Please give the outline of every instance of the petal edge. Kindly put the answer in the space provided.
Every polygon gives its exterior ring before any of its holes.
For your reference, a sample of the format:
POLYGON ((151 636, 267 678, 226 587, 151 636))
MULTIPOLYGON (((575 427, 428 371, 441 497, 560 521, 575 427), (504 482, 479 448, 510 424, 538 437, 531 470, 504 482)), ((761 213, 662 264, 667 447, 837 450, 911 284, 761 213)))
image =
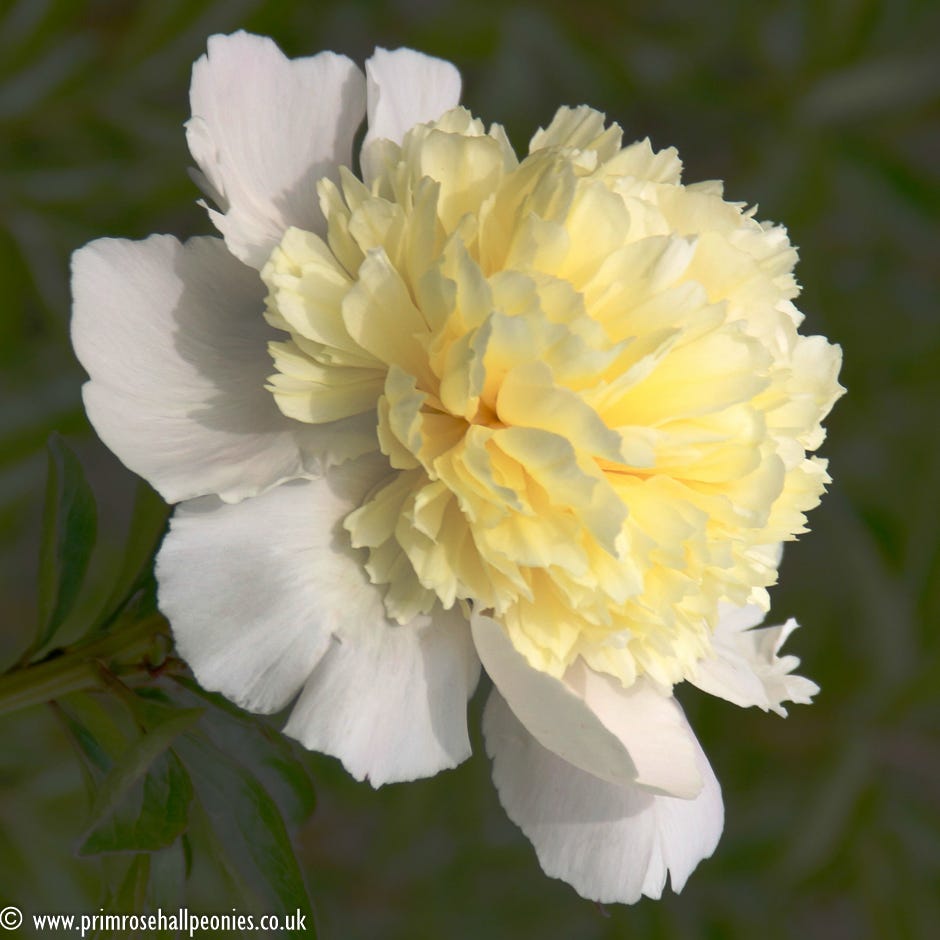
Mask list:
POLYGON ((348 58, 328 51, 311 57, 288 59, 271 39, 240 31, 233 34, 210 36, 205 54, 194 64, 190 94, 192 117, 187 124, 187 140, 194 159, 222 204, 209 214, 232 251, 246 263, 259 270, 290 225, 321 233, 324 226, 316 191, 317 182, 324 176, 336 180, 340 166, 350 164, 352 141, 365 113, 365 81, 359 68, 348 58))
POLYGON ((690 800, 654 794, 634 786, 611 784, 582 771, 541 746, 521 724, 495 689, 484 712, 484 734, 488 753, 493 761, 493 778, 506 813, 532 843, 545 874, 567 881, 582 897, 604 903, 635 903, 642 895, 659 898, 669 874, 674 891, 679 892, 698 863, 712 854, 720 838, 724 816, 720 787, 700 747, 696 743, 696 757, 704 782, 701 794, 690 800))

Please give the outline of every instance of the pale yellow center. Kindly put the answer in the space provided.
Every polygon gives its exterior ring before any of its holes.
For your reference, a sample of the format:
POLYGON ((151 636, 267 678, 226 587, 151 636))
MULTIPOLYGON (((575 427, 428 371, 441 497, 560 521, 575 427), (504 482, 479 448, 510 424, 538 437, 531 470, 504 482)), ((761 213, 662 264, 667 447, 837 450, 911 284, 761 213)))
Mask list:
POLYGON ((277 371, 269 385, 283 413, 300 421, 326 423, 364 413, 375 414, 377 447, 389 458, 389 476, 345 522, 354 546, 368 549, 367 571, 384 589, 387 614, 403 623, 433 608, 465 601, 492 612, 533 666, 559 676, 577 656, 628 684, 641 672, 665 684, 681 680, 708 649, 719 601, 765 603, 765 587, 776 579, 777 544, 800 533, 827 480, 824 461, 807 457, 823 440, 820 422, 838 395, 839 350, 820 337, 801 337, 792 269, 796 256, 783 229, 755 221, 740 205, 723 201, 720 184, 682 185, 675 151, 653 152, 646 140, 621 149, 619 127, 604 128, 603 114, 563 108, 520 163, 497 125, 488 132, 462 108, 410 131, 400 146, 379 140, 364 157, 368 186, 345 172, 340 187, 324 181, 319 189, 328 238, 290 229, 262 272, 269 289, 267 318, 291 338, 271 345, 277 371))

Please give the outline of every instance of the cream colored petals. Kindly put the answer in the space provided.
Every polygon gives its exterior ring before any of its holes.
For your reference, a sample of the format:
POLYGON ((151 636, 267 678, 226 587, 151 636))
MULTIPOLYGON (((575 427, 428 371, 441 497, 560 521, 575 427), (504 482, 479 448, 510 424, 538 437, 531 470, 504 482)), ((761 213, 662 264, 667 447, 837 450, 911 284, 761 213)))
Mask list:
POLYGON ((827 482, 825 463, 811 454, 823 439, 820 422, 838 396, 839 348, 797 332, 793 251, 784 231, 723 200, 719 184, 683 186, 675 152, 655 153, 646 141, 620 148, 620 130, 588 108, 562 109, 520 163, 498 125, 488 130, 462 108, 408 131, 400 143, 373 142, 369 187, 346 172, 318 188, 326 235, 290 229, 263 269, 269 322, 290 335, 271 347, 276 369, 269 386, 283 413, 310 423, 347 419, 378 402, 378 444, 398 473, 346 521, 355 546, 368 549, 371 579, 388 585, 386 612, 397 621, 463 600, 493 611, 532 666, 559 678, 578 658, 627 684, 644 673, 665 687, 691 677, 710 649, 720 604, 767 606, 766 590, 777 576, 762 547, 796 537, 827 482))

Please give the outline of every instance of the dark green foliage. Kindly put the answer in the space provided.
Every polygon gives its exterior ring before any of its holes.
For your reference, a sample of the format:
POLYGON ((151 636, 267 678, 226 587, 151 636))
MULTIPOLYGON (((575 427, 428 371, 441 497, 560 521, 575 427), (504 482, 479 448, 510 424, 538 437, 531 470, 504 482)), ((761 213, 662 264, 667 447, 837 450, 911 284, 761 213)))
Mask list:
MULTIPOLYGON (((313 936, 313 915, 303 877, 280 809, 256 777, 204 737, 181 741, 180 753, 192 771, 198 793, 227 860, 250 897, 258 897, 261 912, 304 913, 309 930, 299 936, 313 936)), ((246 904, 247 898, 242 896, 241 903, 246 904)))
POLYGON ((148 484, 141 480, 137 484, 128 535, 124 545, 123 557, 114 586, 103 608, 99 619, 105 623, 116 617, 137 591, 146 589, 152 578, 152 558, 166 527, 169 510, 166 504, 148 484))
POLYGON ((35 645, 39 650, 52 640, 70 612, 77 598, 95 544, 97 521, 95 501, 78 460, 60 437, 55 433, 48 441, 49 463, 39 571, 39 628, 35 645))
POLYGON ((83 855, 112 851, 153 851, 171 845, 186 828, 188 805, 192 796, 192 786, 186 772, 170 748, 173 741, 200 718, 202 710, 188 709, 173 712, 121 751, 107 773, 98 783, 90 813, 89 833, 78 851, 83 855))
MULTIPOLYGON (((192 785, 188 775, 173 752, 164 752, 157 757, 143 778, 140 785, 121 795, 114 805, 107 804, 102 808, 97 806, 102 800, 96 796, 97 819, 93 814, 91 829, 79 848, 78 855, 85 856, 113 852, 151 852, 170 846, 185 831, 188 820, 188 808, 192 795, 192 785)), ((114 771, 119 774, 124 770, 117 766, 114 771)), ((108 779, 101 786, 107 786, 108 779)))
MULTIPOLYGON (((201 888, 190 884, 194 849, 200 862, 214 870, 231 896, 224 902, 242 912, 305 914, 308 930, 303 936, 314 936, 312 905, 285 821, 285 810, 295 818, 306 818, 314 802, 312 787, 300 761, 290 758, 291 746, 267 729, 221 710, 211 721, 204 707, 189 707, 190 695, 152 687, 135 692, 110 678, 110 694, 79 693, 68 696, 56 707, 84 768, 92 805, 76 850, 79 857, 119 855, 130 858, 127 863, 109 862, 104 868, 106 892, 101 901, 107 911, 130 913, 190 906, 201 888), (234 742, 237 758, 209 738, 207 730, 217 739, 234 742), (248 754, 266 777, 264 783, 243 761, 248 754), (141 899, 134 906, 122 902, 131 896, 141 899), (286 795, 281 802, 271 794, 286 795)), ((216 907, 224 899, 215 895, 216 907)))

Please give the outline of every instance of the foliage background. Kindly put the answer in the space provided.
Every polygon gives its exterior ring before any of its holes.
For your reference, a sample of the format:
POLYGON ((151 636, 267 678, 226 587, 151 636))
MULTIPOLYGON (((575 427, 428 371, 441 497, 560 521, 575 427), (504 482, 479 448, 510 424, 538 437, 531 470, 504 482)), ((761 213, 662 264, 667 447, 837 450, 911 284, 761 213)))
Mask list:
MULTIPOLYGON (((290 752, 292 799, 269 771, 281 746, 266 727, 208 715, 199 731, 242 762, 278 799, 317 911, 320 936, 330 938, 746 938, 928 938, 940 922, 940 659, 940 520, 938 222, 940 218, 940 5, 929 0, 567 2, 502 0, 368 0, 289 2, 254 0, 1 0, 0 28, 0 670, 13 665, 34 632, 46 436, 57 428, 80 454, 99 504, 98 545, 71 629, 107 594, 124 549, 136 481, 97 441, 80 410, 81 372, 68 347, 68 256, 95 236, 208 233, 210 224, 195 205, 183 135, 190 67, 210 33, 242 27, 273 36, 291 56, 332 48, 363 60, 375 45, 408 45, 452 59, 465 75, 465 102, 484 119, 503 122, 519 149, 560 103, 591 103, 622 124, 628 136, 679 147, 688 179, 723 178, 730 198, 760 203, 760 217, 784 221, 800 251, 806 327, 844 345, 847 396, 835 409, 825 450, 836 484, 811 521, 815 532, 787 551, 774 612, 805 624, 790 643, 824 691, 812 708, 795 707, 787 721, 691 695, 682 696, 724 788, 728 821, 720 851, 699 869, 682 895, 605 911, 541 875, 531 847, 499 809, 478 733, 472 761, 432 780, 374 791, 349 779, 332 759, 290 752), (298 781, 298 766, 313 780, 318 806, 298 781)), ((134 910, 120 855, 82 858, 75 853, 90 810, 79 762, 58 709, 42 705, 4 717, 0 726, 0 902, 32 911, 97 911, 121 896, 125 913, 134 910)), ((195 821, 185 850, 194 852, 190 874, 156 897, 208 911, 228 911, 242 899, 213 867, 207 824, 195 821)), ((225 800, 208 799, 220 830, 229 825, 225 800)))

